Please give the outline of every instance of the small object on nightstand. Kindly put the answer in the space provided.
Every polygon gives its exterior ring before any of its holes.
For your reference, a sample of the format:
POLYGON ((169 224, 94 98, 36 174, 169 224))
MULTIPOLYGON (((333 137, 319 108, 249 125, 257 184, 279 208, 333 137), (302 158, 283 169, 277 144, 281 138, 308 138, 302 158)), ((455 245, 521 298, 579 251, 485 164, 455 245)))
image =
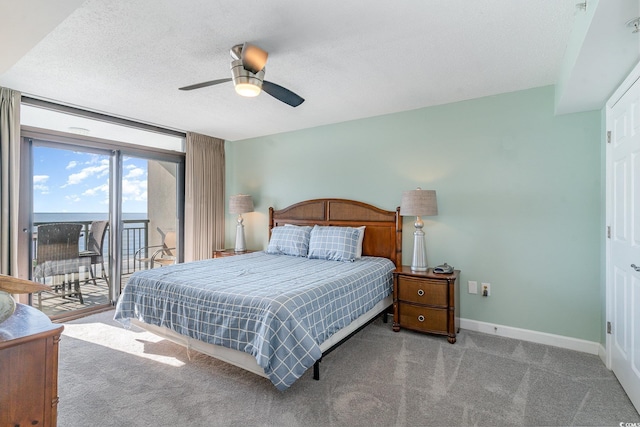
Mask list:
POLYGON ((434 273, 439 274, 449 274, 453 272, 454 268, 445 262, 445 263, 434 268, 434 273))
POLYGON ((449 274, 435 274, 432 268, 424 272, 412 271, 410 266, 403 266, 393 273, 394 279, 394 318, 393 329, 396 333, 402 328, 423 332, 446 335, 450 344, 456 343, 456 334, 459 330, 459 270, 455 270, 449 274))

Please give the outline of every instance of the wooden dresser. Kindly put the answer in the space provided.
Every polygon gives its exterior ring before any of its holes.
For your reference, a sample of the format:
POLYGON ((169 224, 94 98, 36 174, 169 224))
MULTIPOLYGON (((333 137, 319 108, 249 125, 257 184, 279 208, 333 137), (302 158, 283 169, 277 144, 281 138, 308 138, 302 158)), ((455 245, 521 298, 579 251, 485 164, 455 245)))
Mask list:
POLYGON ((393 330, 397 332, 402 328, 423 332, 446 335, 451 344, 456 343, 456 334, 459 330, 459 269, 450 274, 434 274, 431 268, 424 272, 412 272, 410 266, 404 266, 394 272, 394 317, 393 330))
POLYGON ((0 426, 56 426, 58 398, 57 389, 58 367, 58 345, 64 325, 53 324, 46 315, 32 307, 18 303, 15 313, 0 325, 0 426))

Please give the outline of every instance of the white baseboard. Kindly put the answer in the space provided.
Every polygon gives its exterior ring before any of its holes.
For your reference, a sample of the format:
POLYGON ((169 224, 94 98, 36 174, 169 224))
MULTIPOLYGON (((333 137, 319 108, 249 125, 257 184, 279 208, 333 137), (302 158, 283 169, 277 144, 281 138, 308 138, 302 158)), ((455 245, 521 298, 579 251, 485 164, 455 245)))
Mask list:
POLYGON ((463 329, 495 335, 503 337, 511 338, 573 350, 591 354, 598 355, 602 358, 605 353, 605 350, 601 343, 541 332, 494 324, 461 318, 459 326, 463 329))
POLYGON ((604 364, 609 368, 607 365, 607 355, 605 346, 604 346, 601 344, 599 344, 598 355, 604 364))

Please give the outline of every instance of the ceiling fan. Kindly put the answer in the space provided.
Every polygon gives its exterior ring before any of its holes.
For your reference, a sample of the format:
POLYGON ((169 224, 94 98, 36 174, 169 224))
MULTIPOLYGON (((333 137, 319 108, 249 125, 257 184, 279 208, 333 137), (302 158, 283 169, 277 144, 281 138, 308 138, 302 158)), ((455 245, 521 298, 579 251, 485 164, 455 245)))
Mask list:
POLYGON ((228 82, 233 81, 236 92, 242 96, 249 97, 253 97, 259 95, 262 90, 277 99, 293 107, 297 107, 304 102, 304 98, 281 86, 271 82, 264 80, 265 66, 267 61, 268 53, 260 48, 245 42, 243 45, 239 44, 232 47, 230 51, 232 59, 231 64, 232 78, 227 78, 214 80, 191 85, 179 88, 186 91, 215 85, 228 82))

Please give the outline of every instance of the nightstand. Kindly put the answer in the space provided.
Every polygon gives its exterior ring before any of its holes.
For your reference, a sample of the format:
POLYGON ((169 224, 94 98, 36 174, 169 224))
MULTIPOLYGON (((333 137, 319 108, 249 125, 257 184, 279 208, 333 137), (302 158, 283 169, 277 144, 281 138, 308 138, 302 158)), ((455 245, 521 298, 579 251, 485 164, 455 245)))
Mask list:
POLYGON ((394 318, 393 329, 396 333, 402 328, 429 333, 447 335, 449 343, 454 344, 456 340, 456 334, 459 330, 459 277, 460 271, 456 270, 450 274, 435 274, 431 268, 424 272, 413 272, 409 266, 403 266, 394 272, 394 318))
POLYGON ((237 255, 251 253, 256 251, 253 250, 247 250, 240 252, 235 252, 234 249, 219 249, 213 251, 213 258, 218 258, 237 255))

